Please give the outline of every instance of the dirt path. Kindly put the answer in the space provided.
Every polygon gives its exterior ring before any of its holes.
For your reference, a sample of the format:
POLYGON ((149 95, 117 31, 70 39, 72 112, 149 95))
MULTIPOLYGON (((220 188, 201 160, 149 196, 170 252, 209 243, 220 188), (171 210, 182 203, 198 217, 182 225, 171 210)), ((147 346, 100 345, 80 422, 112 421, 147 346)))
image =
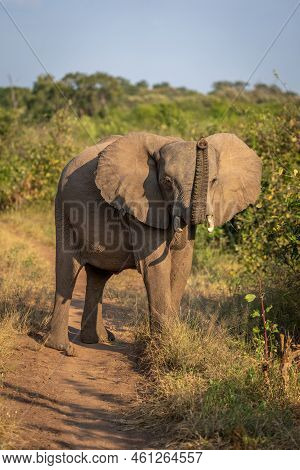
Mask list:
MULTIPOLYGON (((16 353, 21 358, 16 362, 14 370, 7 376, 4 390, 11 410, 20 420, 21 430, 19 446, 23 448, 66 449, 134 449, 151 447, 151 437, 137 430, 128 430, 124 424, 124 413, 136 398, 136 386, 142 379, 135 369, 130 331, 128 327, 131 311, 117 304, 115 298, 110 298, 108 303, 104 305, 104 317, 107 325, 116 335, 117 341, 111 344, 87 345, 80 343, 78 336, 83 305, 86 274, 82 271, 77 282, 70 312, 70 335, 76 346, 77 357, 68 357, 57 351, 42 347, 31 338, 21 334, 16 353)), ((132 271, 123 273, 112 280, 112 285, 119 289, 135 288, 138 296, 143 294, 143 288, 138 274, 132 271)), ((53 259, 53 252, 49 249, 48 255, 53 259)), ((46 256, 47 252, 44 247, 42 255, 46 256)))

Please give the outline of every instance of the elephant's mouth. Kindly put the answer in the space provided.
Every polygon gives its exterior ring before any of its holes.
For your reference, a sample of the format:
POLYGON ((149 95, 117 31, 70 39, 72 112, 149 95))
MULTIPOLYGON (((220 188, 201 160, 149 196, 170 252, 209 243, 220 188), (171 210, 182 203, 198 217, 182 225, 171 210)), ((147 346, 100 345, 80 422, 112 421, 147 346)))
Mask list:
MULTIPOLYGON (((180 216, 174 216, 173 219, 173 228, 174 232, 179 233, 183 231, 182 226, 182 220, 180 216)), ((207 227, 209 233, 212 233, 214 230, 215 225, 214 224, 214 219, 213 215, 210 215, 206 216, 208 227, 208 229, 207 227)))
POLYGON ((169 205, 169 210, 170 216, 172 223, 172 227, 174 232, 179 233, 183 231, 183 227, 188 224, 186 217, 186 213, 185 215, 186 210, 184 207, 181 199, 178 199, 173 202, 174 203, 169 205))
MULTIPOLYGON (((173 211, 171 213, 173 231, 178 233, 182 232, 183 228, 183 226, 188 225, 189 217, 189 209, 186 209, 182 211, 176 210, 173 207, 173 211)), ((207 215, 206 214, 207 229, 209 233, 213 232, 215 227, 215 223, 214 216, 211 214, 207 215)))
POLYGON ((181 226, 181 217, 177 215, 176 214, 173 218, 173 228, 174 232, 179 233, 183 231, 182 227, 181 226))

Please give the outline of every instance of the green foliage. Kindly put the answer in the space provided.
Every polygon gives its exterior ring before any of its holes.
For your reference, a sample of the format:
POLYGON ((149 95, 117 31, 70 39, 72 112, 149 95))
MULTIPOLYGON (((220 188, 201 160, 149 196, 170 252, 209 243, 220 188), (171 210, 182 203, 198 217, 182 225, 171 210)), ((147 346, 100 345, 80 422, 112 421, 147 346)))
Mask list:
POLYGON ((1 186, 0 191, 0 208, 4 209, 14 205, 19 205, 25 201, 53 199, 61 170, 65 162, 73 157, 76 148, 72 135, 75 123, 72 118, 63 111, 58 111, 47 125, 32 126, 19 126, 18 119, 10 118, 6 123, 7 127, 5 137, 1 140, 0 147, 1 186))
POLYGON ((300 217, 299 206, 299 146, 300 130, 297 118, 297 110, 291 106, 285 106, 279 114, 268 112, 259 112, 249 113, 248 118, 240 127, 242 135, 250 146, 261 156, 263 164, 262 192, 259 200, 255 207, 250 208, 235 218, 235 225, 239 232, 238 241, 236 248, 246 267, 252 272, 259 271, 270 272, 280 268, 291 273, 296 272, 299 259, 299 240, 300 230, 299 221, 300 217))
POLYGON ((249 303, 253 302, 254 301, 256 297, 255 294, 248 294, 245 296, 245 300, 249 303))
MULTIPOLYGON (((258 357, 258 359, 263 360, 263 359, 268 360, 268 358, 273 356, 277 354, 278 350, 278 335, 279 331, 278 328, 278 324, 274 323, 268 316, 269 312, 272 310, 273 306, 272 305, 265 307, 263 312, 256 308, 250 312, 250 316, 251 330, 252 335, 251 339, 256 353, 258 357)), ((246 294, 245 299, 248 303, 252 303, 256 299, 256 295, 252 294, 246 294)))

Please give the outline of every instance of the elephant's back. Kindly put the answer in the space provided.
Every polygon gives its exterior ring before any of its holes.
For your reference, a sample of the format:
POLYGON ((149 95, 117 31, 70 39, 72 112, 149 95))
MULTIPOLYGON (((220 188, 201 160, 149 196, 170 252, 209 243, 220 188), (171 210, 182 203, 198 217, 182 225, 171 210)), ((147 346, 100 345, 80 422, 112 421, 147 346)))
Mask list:
POLYGON ((86 149, 70 161, 65 167, 62 172, 58 187, 58 191, 63 199, 77 199, 81 200, 83 198, 100 198, 100 192, 95 183, 95 173, 97 168, 99 157, 99 153, 121 136, 114 135, 105 138, 101 140, 94 145, 86 148, 86 149))

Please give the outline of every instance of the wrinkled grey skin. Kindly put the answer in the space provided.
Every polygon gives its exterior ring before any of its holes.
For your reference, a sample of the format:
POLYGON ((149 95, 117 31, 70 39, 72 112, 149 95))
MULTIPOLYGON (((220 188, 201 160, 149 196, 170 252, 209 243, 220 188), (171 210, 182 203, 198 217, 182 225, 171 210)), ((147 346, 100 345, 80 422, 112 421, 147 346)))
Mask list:
MULTIPOLYGON (((190 224, 190 211, 195 169, 195 142, 187 142, 175 137, 163 137, 145 133, 133 133, 126 136, 112 136, 104 139, 72 160, 63 170, 58 187, 55 206, 56 228, 56 287, 55 302, 49 335, 46 342, 47 346, 72 354, 73 350, 68 340, 68 312, 76 279, 80 270, 84 265, 87 275, 86 296, 81 328, 81 342, 94 343, 113 339, 113 335, 104 326, 102 316, 102 297, 105 284, 111 276, 125 269, 137 268, 143 277, 148 297, 151 329, 161 331, 163 325, 176 316, 191 268, 195 231, 195 226, 190 224)), ((261 164, 258 156, 233 134, 217 134, 207 138, 208 144, 209 176, 207 200, 207 215, 214 218, 213 225, 221 225, 256 200, 260 190, 261 164)))

